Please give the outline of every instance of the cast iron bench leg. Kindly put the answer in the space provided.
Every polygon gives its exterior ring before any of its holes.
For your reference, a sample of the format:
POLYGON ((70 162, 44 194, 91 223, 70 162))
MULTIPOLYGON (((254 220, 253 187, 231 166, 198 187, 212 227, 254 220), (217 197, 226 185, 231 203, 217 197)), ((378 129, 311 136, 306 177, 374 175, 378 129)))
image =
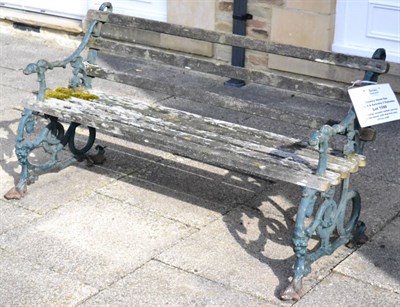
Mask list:
POLYGON ((94 143, 96 135, 95 129, 89 127, 89 136, 85 145, 80 149, 75 148, 75 131, 79 124, 75 123, 71 123, 65 134, 64 127, 58 122, 57 118, 49 116, 44 116, 50 121, 34 140, 27 139, 27 135, 33 134, 35 129, 36 121, 36 116, 32 110, 25 108, 22 113, 18 128, 15 150, 21 169, 21 174, 18 183, 3 196, 7 199, 20 199, 27 193, 27 185, 35 182, 38 178, 37 171, 46 171, 57 167, 60 169, 64 168, 78 161, 82 161, 87 157, 86 153, 90 150, 94 143), (42 148, 48 156, 47 162, 40 164, 34 164, 29 161, 29 155, 38 148, 42 148), (67 144, 73 156, 62 161, 58 156, 60 152, 67 144))
POLYGON ((302 278, 311 272, 311 264, 318 259, 323 256, 332 254, 339 247, 350 242, 353 244, 364 243, 367 238, 364 233, 366 225, 358 220, 360 215, 361 205, 361 199, 359 193, 349 189, 349 178, 345 178, 342 182, 340 189, 340 195, 336 196, 336 188, 332 187, 328 192, 321 193, 315 190, 308 188, 304 188, 302 198, 299 205, 295 226, 292 238, 294 251, 296 259, 295 261, 293 278, 287 288, 282 292, 281 297, 284 300, 299 300, 302 293, 302 278), (312 251, 308 251, 308 241, 313 236, 319 237, 319 246, 312 251), (346 212, 351 202, 351 216, 346 219, 346 212), (306 218, 313 218, 312 222, 306 222, 306 218), (320 202, 316 208, 318 198, 320 198, 320 202))

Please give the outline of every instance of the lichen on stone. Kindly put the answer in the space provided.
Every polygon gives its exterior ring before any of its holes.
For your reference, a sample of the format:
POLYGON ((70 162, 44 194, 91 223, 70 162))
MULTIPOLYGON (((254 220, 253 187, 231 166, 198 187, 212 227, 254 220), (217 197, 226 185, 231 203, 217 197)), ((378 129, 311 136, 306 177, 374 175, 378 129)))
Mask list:
POLYGON ((70 99, 68 98, 74 97, 85 100, 95 100, 100 98, 96 95, 86 92, 69 88, 59 87, 54 90, 50 90, 50 89, 46 90, 45 97, 45 99, 52 98, 63 100, 70 99))

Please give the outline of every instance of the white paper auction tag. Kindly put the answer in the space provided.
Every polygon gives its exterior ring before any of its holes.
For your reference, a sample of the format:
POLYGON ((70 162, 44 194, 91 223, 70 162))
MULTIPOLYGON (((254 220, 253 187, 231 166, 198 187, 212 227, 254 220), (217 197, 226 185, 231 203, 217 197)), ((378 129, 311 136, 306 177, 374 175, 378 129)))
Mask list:
POLYGON ((372 85, 348 89, 351 100, 353 104, 361 127, 371 126, 397 120, 400 120, 400 107, 395 95, 389 84, 375 84, 377 85, 372 85))

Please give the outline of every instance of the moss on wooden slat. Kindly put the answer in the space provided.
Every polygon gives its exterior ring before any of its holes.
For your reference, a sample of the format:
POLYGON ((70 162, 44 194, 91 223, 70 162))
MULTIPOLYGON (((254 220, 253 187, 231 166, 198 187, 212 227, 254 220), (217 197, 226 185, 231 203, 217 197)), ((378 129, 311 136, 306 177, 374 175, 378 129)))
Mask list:
POLYGON ((54 90, 46 90, 45 97, 45 99, 53 98, 61 100, 66 100, 72 97, 74 97, 85 100, 98 100, 99 98, 98 96, 84 91, 75 90, 70 88, 59 87, 54 90))

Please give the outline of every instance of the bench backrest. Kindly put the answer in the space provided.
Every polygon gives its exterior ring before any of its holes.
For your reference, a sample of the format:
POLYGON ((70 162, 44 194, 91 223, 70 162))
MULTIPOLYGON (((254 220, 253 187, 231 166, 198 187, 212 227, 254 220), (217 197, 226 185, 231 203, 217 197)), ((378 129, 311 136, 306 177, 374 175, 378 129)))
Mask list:
POLYGON ((161 50, 159 35, 162 34, 198 40, 205 42, 244 48, 261 52, 285 56, 316 62, 374 72, 379 74, 387 72, 388 64, 382 60, 347 55, 281 44, 254 39, 249 37, 189 27, 107 12, 89 10, 86 19, 87 23, 94 20, 99 22, 93 33, 93 37, 89 43, 89 48, 130 58, 151 60, 155 62, 212 74, 228 78, 232 78, 281 88, 296 91, 342 100, 347 100, 347 89, 319 82, 314 82, 287 74, 273 72, 266 70, 257 70, 233 66, 227 63, 213 60, 208 58, 173 52, 169 50, 161 50), (155 39, 146 40, 144 46, 137 31, 144 32, 155 39))

